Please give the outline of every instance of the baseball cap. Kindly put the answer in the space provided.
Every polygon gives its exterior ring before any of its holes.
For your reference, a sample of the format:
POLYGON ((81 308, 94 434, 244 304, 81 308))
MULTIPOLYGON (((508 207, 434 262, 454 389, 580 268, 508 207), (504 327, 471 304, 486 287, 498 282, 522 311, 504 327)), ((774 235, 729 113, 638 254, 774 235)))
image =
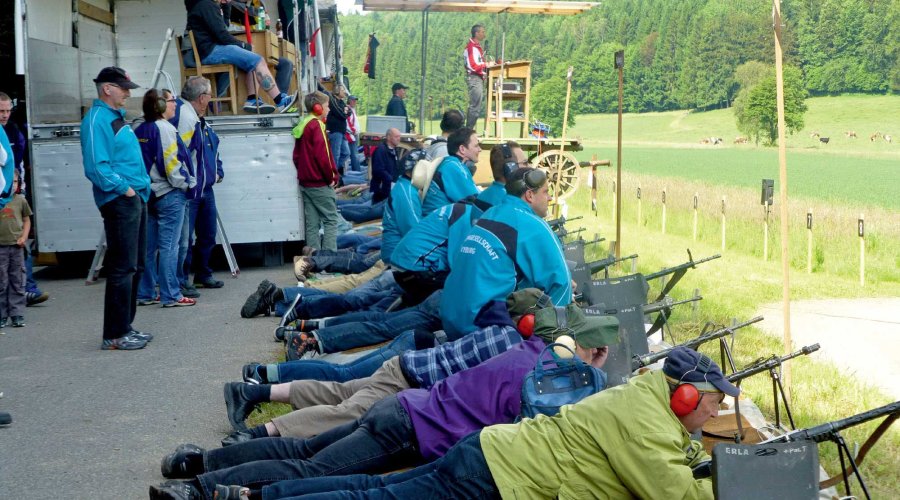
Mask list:
POLYGON ((408 172, 412 170, 420 160, 426 159, 426 154, 425 150, 421 149, 417 149, 408 153, 401 161, 404 172, 408 172))
POLYGON ((568 335, 574 338, 576 343, 585 348, 595 348, 605 346, 614 345, 619 342, 619 320, 613 316, 586 316, 581 308, 574 304, 563 307, 548 307, 538 310, 535 314, 535 327, 534 334, 540 337, 546 342, 554 342, 562 335, 568 335))
POLYGON ((401 83, 394 83, 392 86, 392 92, 396 92, 397 90, 404 89, 408 89, 409 87, 401 83))
POLYGON ((726 380, 719 367, 707 356, 685 347, 677 347, 670 352, 663 366, 663 371, 670 382, 675 383, 689 383, 702 392, 721 392, 733 397, 738 397, 740 390, 726 380))
POLYGON ((139 88, 139 85, 135 84, 125 70, 121 68, 112 66, 114 67, 107 67, 102 69, 98 75, 93 81, 96 83, 111 83, 126 89, 134 89, 139 88))
POLYGON ((358 97, 353 95, 351 95, 348 97, 348 101, 354 101, 358 100, 358 97))

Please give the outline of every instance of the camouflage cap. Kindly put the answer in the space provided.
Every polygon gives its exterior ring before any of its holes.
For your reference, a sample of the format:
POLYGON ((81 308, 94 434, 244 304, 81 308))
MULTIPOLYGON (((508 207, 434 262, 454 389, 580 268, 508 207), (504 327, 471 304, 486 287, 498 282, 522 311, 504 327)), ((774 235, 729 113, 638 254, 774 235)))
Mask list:
POLYGON ((555 342, 560 335, 568 335, 574 338, 577 344, 585 348, 593 348, 617 344, 619 340, 619 320, 613 316, 586 316, 582 309, 575 304, 570 304, 564 308, 560 307, 549 307, 538 310, 535 314, 535 327, 534 334, 539 336, 547 343, 555 342))

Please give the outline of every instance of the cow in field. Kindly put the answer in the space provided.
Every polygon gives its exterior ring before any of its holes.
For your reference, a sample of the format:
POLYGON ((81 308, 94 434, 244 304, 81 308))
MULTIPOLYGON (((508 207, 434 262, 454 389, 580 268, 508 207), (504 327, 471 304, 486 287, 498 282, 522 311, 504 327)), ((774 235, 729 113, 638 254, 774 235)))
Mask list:
POLYGON ((748 142, 748 138, 739 136, 735 138, 734 143, 735 144, 747 144, 748 142))
POLYGON ((827 145, 829 143, 830 139, 829 137, 819 137, 819 141, 822 143, 827 145))
POLYGON ((870 140, 871 142, 875 142, 878 138, 882 136, 883 135, 879 132, 876 132, 871 135, 870 136, 870 140))
POLYGON ((883 137, 884 140, 889 143, 892 143, 892 136, 887 134, 884 134, 883 137))
POLYGON ((857 138, 857 133, 854 131, 846 131, 845 134, 847 138, 857 138))

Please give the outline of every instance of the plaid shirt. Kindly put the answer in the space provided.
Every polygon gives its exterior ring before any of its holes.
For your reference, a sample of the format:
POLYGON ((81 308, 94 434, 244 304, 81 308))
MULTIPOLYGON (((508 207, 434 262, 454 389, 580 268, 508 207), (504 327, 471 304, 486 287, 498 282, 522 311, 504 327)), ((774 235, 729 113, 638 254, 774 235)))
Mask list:
POLYGON ((401 368, 410 382, 416 382, 420 388, 430 388, 437 382, 453 374, 477 365, 506 351, 514 345, 522 341, 522 337, 516 329, 510 326, 489 326, 468 334, 456 340, 430 349, 406 351, 401 356, 401 368))

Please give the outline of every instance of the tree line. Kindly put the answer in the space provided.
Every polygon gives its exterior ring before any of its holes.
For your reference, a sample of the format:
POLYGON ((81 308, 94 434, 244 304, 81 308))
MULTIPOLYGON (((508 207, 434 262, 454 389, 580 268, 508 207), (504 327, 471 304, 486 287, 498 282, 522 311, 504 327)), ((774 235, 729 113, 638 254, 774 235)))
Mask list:
MULTIPOLYGON (((505 32, 505 59, 532 59, 532 118, 561 125, 567 66, 574 66, 572 114, 616 112, 619 81, 612 63, 615 51, 625 50, 624 108, 630 113, 680 109, 712 109, 732 106, 742 90, 739 68, 749 63, 773 66, 772 3, 762 0, 623 0, 605 3, 583 14, 574 16, 494 15, 430 13, 426 83, 426 114, 434 118, 446 107, 464 108, 467 102, 462 55, 472 24, 481 23, 487 27, 486 51, 491 57, 500 58, 501 32, 505 32)), ((785 65, 797 69, 801 88, 812 95, 847 93, 900 93, 900 0, 794 0, 783 3, 785 65)), ((376 13, 342 16, 341 27, 344 37, 344 63, 348 67, 352 90, 371 113, 383 113, 393 81, 411 86, 408 104, 410 115, 419 115, 421 13, 376 13), (375 32, 380 44, 377 53, 377 80, 369 80, 362 71, 370 32, 375 32)))

